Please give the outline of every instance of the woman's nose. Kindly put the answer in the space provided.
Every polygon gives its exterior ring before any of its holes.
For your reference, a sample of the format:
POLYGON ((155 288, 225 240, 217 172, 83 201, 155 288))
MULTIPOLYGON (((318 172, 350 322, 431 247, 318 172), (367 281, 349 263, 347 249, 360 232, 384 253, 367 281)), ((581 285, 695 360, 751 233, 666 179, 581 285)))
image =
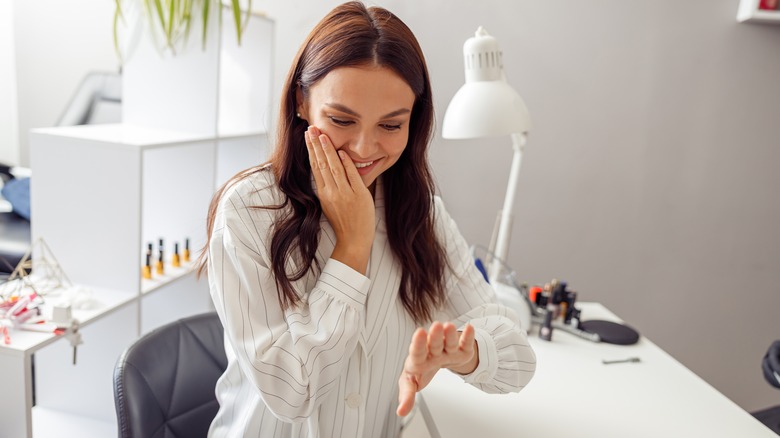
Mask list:
POLYGON ((360 158, 371 158, 375 153, 378 147, 376 138, 373 131, 366 130, 362 130, 357 137, 353 140, 352 151, 360 158))

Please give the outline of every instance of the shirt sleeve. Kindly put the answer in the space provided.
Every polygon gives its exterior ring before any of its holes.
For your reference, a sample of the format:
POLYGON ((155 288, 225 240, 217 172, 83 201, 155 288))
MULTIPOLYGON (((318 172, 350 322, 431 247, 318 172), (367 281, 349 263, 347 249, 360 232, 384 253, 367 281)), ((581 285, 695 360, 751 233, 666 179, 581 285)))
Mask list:
POLYGON ((465 239, 460 233, 454 221, 446 211, 440 198, 436 197, 436 214, 437 232, 445 246, 451 269, 447 271, 447 298, 441 319, 451 321, 460 327, 469 322, 475 329, 475 337, 479 352, 479 364, 471 374, 464 376, 465 381, 486 392, 493 393, 517 392, 526 386, 535 373, 536 365, 536 357, 528 341, 526 332, 521 328, 515 312, 503 305, 498 304, 494 291, 477 269, 465 239))
MULTIPOLYGON (((299 291, 304 298, 299 306, 282 311, 277 288, 271 269, 266 246, 275 210, 248 207, 244 196, 235 191, 224 197, 218 209, 208 251, 208 273, 212 298, 225 329, 226 337, 244 374, 251 380, 267 406, 277 417, 286 421, 301 421, 310 416, 324 398, 335 386, 358 342, 359 327, 370 282, 368 278, 336 260, 328 259, 310 291, 299 291)), ((294 284, 305 284, 304 279, 294 284)))

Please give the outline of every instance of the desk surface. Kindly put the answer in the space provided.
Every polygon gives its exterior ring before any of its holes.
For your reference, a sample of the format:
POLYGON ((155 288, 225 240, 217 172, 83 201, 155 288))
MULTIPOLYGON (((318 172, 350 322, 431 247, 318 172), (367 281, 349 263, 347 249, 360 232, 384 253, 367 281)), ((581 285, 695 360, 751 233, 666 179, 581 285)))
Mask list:
MULTIPOLYGON (((81 327, 87 326, 94 321, 109 315, 114 311, 131 302, 136 295, 130 292, 117 291, 99 288, 83 288, 83 292, 95 302, 90 308, 83 310, 73 310, 73 318, 77 320, 81 327)), ((15 356, 29 355, 59 339, 62 336, 51 333, 45 333, 21 330, 9 329, 11 343, 7 345, 0 343, 0 356, 6 355, 15 356)), ((45 296, 46 303, 43 307, 43 316, 50 316, 52 303, 62 298, 64 291, 56 291, 45 296)))
MULTIPOLYGON (((421 407, 431 438, 484 437, 665 437, 777 437, 773 432, 680 363, 643 336, 636 345, 624 346, 590 342, 557 329, 553 334, 553 342, 541 341, 536 333, 528 335, 537 356, 537 372, 524 391, 514 394, 486 394, 465 383, 458 377, 448 372, 440 372, 421 394, 425 404, 421 407), (601 360, 623 359, 638 356, 642 362, 604 365, 601 360)), ((581 303, 583 319, 620 320, 598 303, 581 303)))

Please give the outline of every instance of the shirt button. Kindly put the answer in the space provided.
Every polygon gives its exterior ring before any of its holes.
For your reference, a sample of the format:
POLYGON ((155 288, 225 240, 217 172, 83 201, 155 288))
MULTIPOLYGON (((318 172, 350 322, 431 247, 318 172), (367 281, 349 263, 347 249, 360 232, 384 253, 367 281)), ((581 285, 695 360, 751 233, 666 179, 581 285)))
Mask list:
POLYGON ((362 401, 362 397, 360 394, 356 393, 351 393, 353 394, 349 394, 346 398, 346 402, 349 407, 355 409, 359 407, 361 405, 362 401))
POLYGON ((489 373, 486 371, 483 372, 476 376, 476 382, 480 383, 484 383, 488 381, 489 379, 489 373))

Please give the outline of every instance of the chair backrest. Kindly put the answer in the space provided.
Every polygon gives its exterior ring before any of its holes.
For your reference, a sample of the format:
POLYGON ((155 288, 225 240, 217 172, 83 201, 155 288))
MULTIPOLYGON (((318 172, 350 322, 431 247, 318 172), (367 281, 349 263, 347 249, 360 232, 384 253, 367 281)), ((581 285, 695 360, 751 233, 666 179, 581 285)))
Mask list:
POLYGON ((114 396, 120 436, 124 438, 183 437, 205 437, 218 408, 215 392, 216 382, 227 367, 227 360, 224 349, 223 328, 215 312, 180 319, 154 330, 138 340, 121 355, 117 362, 114 373, 114 396))

